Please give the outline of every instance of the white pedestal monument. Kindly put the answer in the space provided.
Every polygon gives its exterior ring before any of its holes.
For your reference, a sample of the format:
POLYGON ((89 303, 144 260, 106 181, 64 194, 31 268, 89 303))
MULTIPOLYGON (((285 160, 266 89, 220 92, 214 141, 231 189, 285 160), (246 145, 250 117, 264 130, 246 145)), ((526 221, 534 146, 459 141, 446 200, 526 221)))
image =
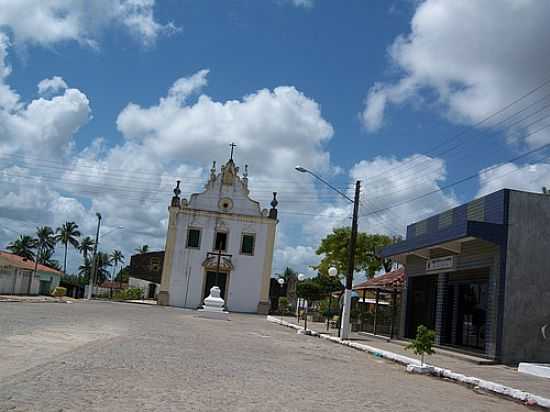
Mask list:
POLYGON ((211 318, 215 319, 228 320, 229 313, 224 310, 224 306, 225 302, 221 296, 221 292, 219 286, 213 286, 210 290, 210 295, 204 299, 203 309, 199 309, 201 317, 211 318))

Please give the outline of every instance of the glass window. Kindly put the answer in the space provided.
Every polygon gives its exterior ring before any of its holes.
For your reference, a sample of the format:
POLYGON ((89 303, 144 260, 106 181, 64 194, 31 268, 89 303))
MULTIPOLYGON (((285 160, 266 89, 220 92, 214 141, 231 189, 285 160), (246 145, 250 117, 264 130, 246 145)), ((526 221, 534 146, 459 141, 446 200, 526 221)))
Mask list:
POLYGON ((249 255, 253 255, 254 253, 255 234, 244 234, 242 235, 241 244, 241 254, 249 255))
POLYGON ((223 232, 217 232, 216 235, 215 243, 214 247, 216 251, 226 251, 227 243, 227 233, 223 232))
POLYGON ((187 248, 200 248, 200 245, 201 229, 191 228, 189 230, 188 228, 187 243, 187 248))

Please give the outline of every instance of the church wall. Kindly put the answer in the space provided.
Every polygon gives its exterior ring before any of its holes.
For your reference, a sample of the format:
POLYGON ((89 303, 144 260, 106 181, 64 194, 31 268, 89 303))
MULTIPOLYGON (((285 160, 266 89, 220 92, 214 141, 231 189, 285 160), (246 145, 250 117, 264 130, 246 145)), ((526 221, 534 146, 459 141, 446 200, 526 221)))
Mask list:
POLYGON ((233 215, 206 214, 202 212, 195 212, 188 209, 177 213, 177 234, 170 280, 170 305, 192 308, 197 308, 202 304, 205 276, 205 271, 202 265, 208 253, 213 251, 216 228, 222 224, 229 233, 226 253, 233 254, 231 260, 235 268, 229 275, 226 296, 226 304, 229 311, 242 312, 256 312, 261 299, 262 275, 266 253, 268 225, 276 223, 263 218, 249 218, 245 216, 233 215), (241 233, 256 233, 254 256, 240 255, 241 233), (189 225, 201 228, 201 249, 186 249, 187 230, 189 225))

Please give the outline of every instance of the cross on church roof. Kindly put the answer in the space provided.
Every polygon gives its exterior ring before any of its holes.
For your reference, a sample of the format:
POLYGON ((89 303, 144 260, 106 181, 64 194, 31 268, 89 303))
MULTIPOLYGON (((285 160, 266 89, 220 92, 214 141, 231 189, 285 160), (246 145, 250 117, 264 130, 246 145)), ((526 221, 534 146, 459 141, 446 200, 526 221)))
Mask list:
POLYGON ((237 145, 233 143, 230 144, 231 150, 230 159, 232 162, 233 158, 234 149, 237 145))

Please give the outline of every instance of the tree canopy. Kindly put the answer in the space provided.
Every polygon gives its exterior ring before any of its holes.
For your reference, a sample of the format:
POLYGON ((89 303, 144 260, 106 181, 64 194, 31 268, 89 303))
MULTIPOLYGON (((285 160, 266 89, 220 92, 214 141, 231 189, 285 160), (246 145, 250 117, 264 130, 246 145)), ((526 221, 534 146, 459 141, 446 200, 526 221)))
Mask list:
POLYGON ((64 246, 64 256, 63 271, 66 275, 67 259, 67 250, 69 244, 78 250, 79 244, 79 238, 81 234, 76 223, 67 221, 60 227, 58 227, 56 231, 57 233, 55 237, 56 242, 61 242, 64 246))
POLYGON ((26 235, 19 235, 16 240, 8 244, 7 249, 14 254, 30 260, 35 260, 35 254, 34 250, 36 247, 36 239, 30 236, 26 235))
POLYGON ((300 282, 297 284, 296 291, 298 297, 311 301, 319 300, 323 293, 321 286, 317 280, 311 278, 300 282))
POLYGON ((92 252, 94 249, 95 241, 89 236, 87 236, 82 239, 81 240, 78 249, 85 259, 88 258, 88 254, 92 252))
MULTIPOLYGON (((388 236, 380 234, 368 234, 360 231, 357 236, 357 240, 355 252, 355 266, 354 270, 357 272, 365 272, 370 279, 375 275, 375 273, 384 267, 387 271, 391 270, 391 261, 379 258, 377 254, 378 249, 387 245, 394 243, 395 240, 388 236)), ((328 267, 335 266, 340 274, 345 274, 347 270, 349 243, 351 236, 351 227, 333 228, 333 232, 329 234, 321 240, 321 243, 316 253, 323 256, 320 265, 313 267, 324 275, 328 273, 328 267)))

